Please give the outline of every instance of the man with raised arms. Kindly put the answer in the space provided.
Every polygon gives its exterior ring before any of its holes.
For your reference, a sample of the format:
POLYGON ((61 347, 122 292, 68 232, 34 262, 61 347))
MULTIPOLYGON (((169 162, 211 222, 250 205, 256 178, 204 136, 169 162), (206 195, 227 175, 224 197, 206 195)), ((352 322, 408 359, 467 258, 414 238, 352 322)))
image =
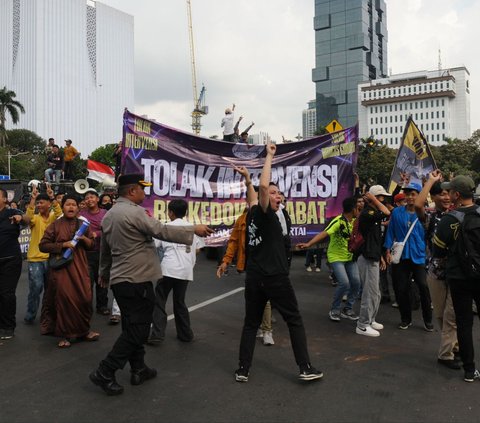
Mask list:
POLYGON ((260 179, 258 205, 252 207, 247 226, 248 238, 245 289, 245 317, 240 346, 239 359, 239 367, 235 373, 236 382, 247 382, 254 351, 256 334, 261 322, 265 306, 268 300, 272 302, 287 324, 289 329, 291 342, 296 362, 300 370, 298 379, 308 381, 322 378, 323 373, 314 368, 310 363, 304 326, 299 310, 295 294, 289 279, 289 269, 281 225, 276 213, 282 203, 278 186, 270 184, 272 163, 277 147, 273 144, 266 145, 267 155, 260 179))

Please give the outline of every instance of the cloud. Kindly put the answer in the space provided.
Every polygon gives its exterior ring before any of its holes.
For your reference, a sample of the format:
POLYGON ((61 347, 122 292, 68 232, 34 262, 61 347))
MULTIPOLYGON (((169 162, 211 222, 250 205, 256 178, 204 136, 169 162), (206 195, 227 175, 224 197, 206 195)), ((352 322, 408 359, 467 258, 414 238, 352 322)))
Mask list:
POLYGON ((399 73, 420 70, 437 70, 439 57, 438 50, 441 51, 442 68, 466 66, 471 75, 471 131, 480 128, 480 85, 476 82, 480 73, 480 61, 477 55, 472 50, 473 43, 480 38, 480 27, 477 22, 480 15, 480 3, 476 1, 425 0, 421 1, 409 0, 406 8, 403 1, 395 0, 389 0, 387 4, 388 42, 388 62, 394 73, 399 73), (411 12, 416 9, 416 13, 411 12))
MULTIPOLYGON (((198 91, 203 82, 207 89, 206 100, 211 112, 202 119, 203 133, 207 136, 221 133, 220 122, 225 108, 235 101, 237 105, 236 116, 244 115, 246 121, 256 121, 254 131, 266 131, 276 140, 280 140, 282 135, 291 139, 302 130, 301 112, 307 102, 315 97, 315 86, 311 79, 311 70, 315 65, 315 34, 313 28, 314 0, 191 0, 195 44, 198 91)), ((102 0, 105 3, 135 16, 136 80, 136 111, 147 110, 149 115, 166 124, 190 131, 193 102, 186 9, 185 0, 102 0)), ((480 2, 468 0, 387 0, 388 46, 388 65, 396 73, 437 69, 438 49, 442 51, 442 62, 445 68, 466 65, 472 75, 472 130, 480 127, 480 92, 475 81, 480 73, 480 61, 472 51, 472 43, 480 37, 480 27, 476 21, 480 13, 480 2)))

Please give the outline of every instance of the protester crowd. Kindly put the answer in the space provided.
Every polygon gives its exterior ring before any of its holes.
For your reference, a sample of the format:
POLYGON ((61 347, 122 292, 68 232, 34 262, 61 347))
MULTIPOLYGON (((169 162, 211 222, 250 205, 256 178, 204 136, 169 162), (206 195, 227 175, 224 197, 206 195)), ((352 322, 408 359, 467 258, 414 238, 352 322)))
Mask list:
POLYGON ((76 157, 80 156, 80 152, 72 145, 72 140, 69 139, 65 140, 65 146, 62 150, 56 143, 54 138, 49 138, 46 149, 47 156, 46 165, 47 165, 44 176, 46 182, 54 182, 58 183, 62 180, 73 180, 73 172, 72 163, 76 157))
MULTIPOLYGON (((373 185, 361 192, 360 188, 343 202, 343 212, 329 221, 324 230, 306 242, 291 246, 290 232, 291 222, 285 207, 285 197, 271 180, 271 166, 277 147, 270 143, 258 187, 253 186, 248 168, 234 167, 244 179, 247 194, 245 211, 236 222, 217 271, 220 278, 234 262, 239 273, 245 273, 245 315, 239 350, 239 364, 234 376, 237 382, 248 382, 257 337, 262 338, 264 345, 274 346, 272 330, 272 308, 284 319, 288 327, 299 379, 305 381, 320 379, 324 374, 311 363, 303 321, 289 276, 293 249, 306 250, 305 271, 321 272, 324 249, 335 290, 328 316, 334 325, 345 319, 356 323, 354 334, 376 338, 386 329, 381 322, 380 302, 393 301, 389 288, 390 279, 399 313, 398 330, 408 330, 412 323, 412 307, 420 302, 424 331, 434 331, 434 316, 440 332, 438 363, 454 370, 464 369, 464 381, 472 382, 480 376, 475 367, 473 339, 473 302, 480 305, 480 212, 474 201, 475 183, 467 176, 457 176, 446 182, 438 170, 431 172, 423 183, 409 180, 407 175, 392 195, 379 185, 373 185)), ((190 343, 194 338, 185 297, 189 283, 193 280, 196 255, 204 245, 203 238, 213 233, 206 225, 190 225, 187 220, 188 203, 183 200, 171 201, 168 206, 169 223, 164 224, 150 216, 141 206, 145 196, 144 188, 151 185, 140 175, 127 174, 119 176, 117 196, 88 189, 84 196, 55 194, 48 183, 45 193, 34 187, 25 213, 8 204, 6 191, 0 189, 0 340, 13 339, 16 325, 16 287, 21 274, 22 260, 18 239, 21 226, 29 226, 32 234, 27 256, 29 292, 25 324, 33 325, 38 319, 41 334, 56 336, 58 348, 68 348, 78 341, 97 341, 101 334, 91 328, 93 309, 113 324, 121 322, 122 331, 109 353, 90 375, 90 380, 110 395, 122 394, 124 388, 116 382, 115 372, 130 364, 132 385, 140 385, 158 373, 146 365, 144 343, 163 343, 167 323, 166 302, 172 291, 177 338, 190 343), (108 303, 109 286, 115 296, 111 308, 108 303)), ((62 168, 54 142, 49 142, 51 150, 47 181, 62 168)), ((225 136, 235 136, 240 119, 233 128, 233 108, 226 111, 225 136)), ((72 161, 76 153, 72 153, 62 161, 72 161)))

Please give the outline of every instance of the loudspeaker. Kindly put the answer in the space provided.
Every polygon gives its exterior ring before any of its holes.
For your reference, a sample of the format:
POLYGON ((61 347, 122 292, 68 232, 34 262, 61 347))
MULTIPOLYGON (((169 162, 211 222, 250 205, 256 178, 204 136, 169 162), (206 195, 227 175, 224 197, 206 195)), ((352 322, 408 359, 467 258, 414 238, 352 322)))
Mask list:
POLYGON ((85 179, 80 179, 76 181, 74 185, 75 191, 79 194, 84 194, 89 188, 89 184, 87 180, 85 179))
POLYGON ((7 191, 7 197, 8 201, 12 201, 19 202, 22 198, 24 194, 24 190, 25 184, 18 180, 0 180, 0 188, 7 191))

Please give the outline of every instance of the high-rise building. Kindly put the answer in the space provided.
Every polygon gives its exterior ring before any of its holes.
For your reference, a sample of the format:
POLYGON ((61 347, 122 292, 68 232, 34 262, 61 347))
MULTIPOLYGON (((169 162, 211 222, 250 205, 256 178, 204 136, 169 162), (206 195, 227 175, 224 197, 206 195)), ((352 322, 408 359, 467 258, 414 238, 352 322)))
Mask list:
POLYGON ((466 139, 471 136, 470 123, 470 75, 466 67, 459 67, 449 69, 430 71, 422 71, 393 75, 388 78, 373 80, 358 85, 359 95, 358 109, 359 113, 359 138, 366 138, 370 136, 393 148, 399 148, 407 118, 411 116, 430 144, 437 145, 444 143, 445 138, 466 139))
POLYGON ((53 137, 61 147, 66 139, 70 139, 84 157, 99 146, 120 141, 122 135, 123 113, 125 106, 133 110, 134 104, 134 20, 132 16, 98 2, 86 0, 1 0, 0 5, 0 86, 5 86, 17 94, 17 100, 24 105, 26 113, 21 115, 17 127, 31 130, 44 138, 53 137))
POLYGON ((348 127, 356 124, 358 117, 358 83, 368 80, 382 78, 387 75, 387 46, 386 5, 384 0, 315 0, 315 15, 314 19, 316 62, 315 67, 312 71, 312 79, 316 85, 316 99, 317 125, 324 126, 334 119, 338 120, 343 127, 348 127))
POLYGON ((249 135, 248 140, 248 144, 252 144, 256 145, 261 144, 266 144, 270 142, 275 142, 273 141, 272 141, 268 133, 264 132, 260 132, 258 133, 249 135))
POLYGON ((307 104, 309 108, 302 110, 302 133, 303 139, 312 138, 317 130, 317 126, 316 121, 317 123, 316 110, 316 100, 310 100, 307 104))

